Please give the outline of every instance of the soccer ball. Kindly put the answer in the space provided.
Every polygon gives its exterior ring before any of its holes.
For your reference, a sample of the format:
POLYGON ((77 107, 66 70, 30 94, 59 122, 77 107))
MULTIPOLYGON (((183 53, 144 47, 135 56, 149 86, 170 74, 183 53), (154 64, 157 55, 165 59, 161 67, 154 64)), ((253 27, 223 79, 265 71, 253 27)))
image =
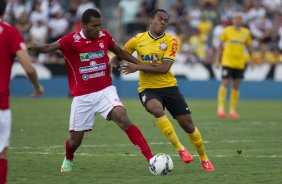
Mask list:
POLYGON ((170 156, 166 154, 162 153, 158 153, 160 154, 156 154, 155 156, 150 159, 149 164, 149 168, 150 172, 154 175, 165 175, 171 173, 173 168, 173 162, 170 156))

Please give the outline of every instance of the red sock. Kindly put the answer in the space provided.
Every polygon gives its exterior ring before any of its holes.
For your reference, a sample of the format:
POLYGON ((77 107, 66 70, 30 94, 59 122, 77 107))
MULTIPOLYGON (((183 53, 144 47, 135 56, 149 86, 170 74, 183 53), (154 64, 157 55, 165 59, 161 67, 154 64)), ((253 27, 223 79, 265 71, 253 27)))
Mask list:
POLYGON ((153 157, 151 150, 146 140, 143 136, 140 130, 134 125, 132 125, 125 131, 127 135, 133 144, 138 148, 139 148, 142 153, 146 158, 149 162, 149 159, 153 157))
POLYGON ((74 156, 75 149, 72 149, 69 145, 69 139, 67 139, 66 142, 65 146, 66 150, 65 157, 66 155, 66 159, 71 160, 73 160, 74 156))
POLYGON ((6 184, 6 182, 8 171, 8 161, 5 159, 0 159, 0 184, 6 184))

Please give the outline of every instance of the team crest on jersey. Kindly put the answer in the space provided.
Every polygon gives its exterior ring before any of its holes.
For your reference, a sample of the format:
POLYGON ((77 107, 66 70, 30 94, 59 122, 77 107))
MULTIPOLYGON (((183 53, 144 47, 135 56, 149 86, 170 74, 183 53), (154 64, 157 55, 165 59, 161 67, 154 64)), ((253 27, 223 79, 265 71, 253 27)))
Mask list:
POLYGON ((102 50, 104 47, 104 43, 103 42, 99 42, 99 45, 102 50))
POLYGON ((3 29, 4 28, 0 27, 0 35, 2 33, 3 29))
POLYGON ((81 36, 78 35, 80 34, 74 34, 74 36, 73 34, 74 42, 80 42, 81 36))
POLYGON ((246 39, 246 35, 247 34, 243 33, 241 35, 243 39, 246 39))
POLYGON ((159 49, 163 51, 165 51, 167 48, 167 44, 166 46, 165 42, 160 42, 160 44, 159 49))

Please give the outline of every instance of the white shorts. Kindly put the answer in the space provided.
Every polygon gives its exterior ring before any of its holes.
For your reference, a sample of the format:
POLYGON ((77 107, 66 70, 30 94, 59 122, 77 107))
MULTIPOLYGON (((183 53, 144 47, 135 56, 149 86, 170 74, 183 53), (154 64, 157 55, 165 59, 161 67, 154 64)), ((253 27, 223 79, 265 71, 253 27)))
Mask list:
POLYGON ((106 119, 108 115, 113 108, 117 106, 123 106, 117 94, 117 92, 115 86, 110 86, 100 91, 88 94, 74 97, 72 102, 71 109, 69 129, 71 131, 87 131, 92 130, 92 127, 95 121, 96 114, 98 113, 106 119))
POLYGON ((11 110, 9 109, 5 110, 0 110, 0 153, 3 152, 4 148, 8 147, 9 146, 11 130, 11 110))

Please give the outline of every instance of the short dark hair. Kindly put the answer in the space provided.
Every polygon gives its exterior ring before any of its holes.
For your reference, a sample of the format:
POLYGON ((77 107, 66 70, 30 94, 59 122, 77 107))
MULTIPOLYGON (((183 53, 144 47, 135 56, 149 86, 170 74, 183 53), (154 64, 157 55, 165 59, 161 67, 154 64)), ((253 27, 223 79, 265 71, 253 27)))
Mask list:
POLYGON ((151 12, 149 17, 152 18, 156 17, 155 16, 158 12, 162 12, 166 14, 167 14, 168 18, 169 16, 169 15, 166 10, 162 9, 156 9, 151 12))
POLYGON ((6 0, 0 0, 0 16, 3 16, 5 13, 6 5, 6 3, 7 5, 6 0))
POLYGON ((89 23, 92 17, 97 18, 101 18, 101 13, 96 9, 88 9, 83 13, 82 18, 82 23, 85 24, 89 23))

